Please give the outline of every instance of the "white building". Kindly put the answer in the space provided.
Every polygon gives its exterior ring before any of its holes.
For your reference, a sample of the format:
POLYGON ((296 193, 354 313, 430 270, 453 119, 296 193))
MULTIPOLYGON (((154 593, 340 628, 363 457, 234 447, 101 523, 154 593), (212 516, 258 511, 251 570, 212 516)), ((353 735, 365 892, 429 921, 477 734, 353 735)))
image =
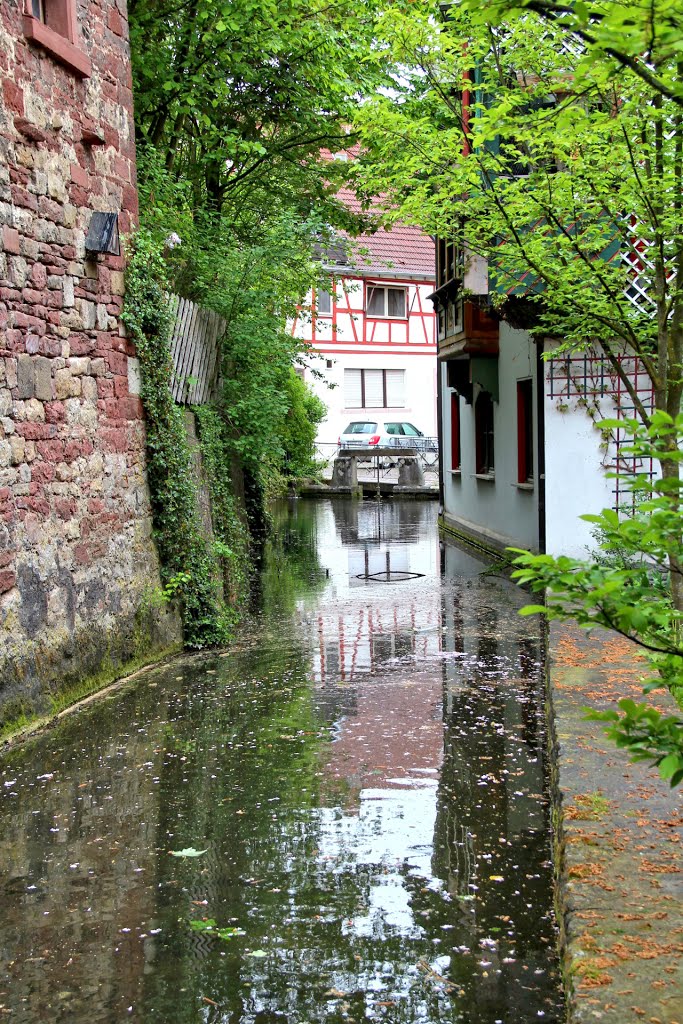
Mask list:
MULTIPOLYGON (((399 225, 388 231, 380 230, 356 239, 347 239, 327 251, 325 265, 330 274, 330 288, 308 296, 305 306, 312 308, 312 316, 300 316, 291 327, 294 334, 310 343, 315 353, 308 358, 303 377, 329 409, 327 416, 319 428, 318 441, 324 455, 330 456, 341 432, 352 420, 367 419, 408 421, 428 436, 437 436, 435 315, 428 297, 434 289, 434 245, 432 239, 415 228, 399 225)), ((341 197, 352 209, 357 204, 353 194, 345 190, 341 197)))
MULTIPOLYGON (((603 418, 633 417, 633 408, 618 377, 598 353, 587 352, 550 357, 557 344, 548 340, 535 341, 527 330, 517 329, 486 307, 486 266, 465 270, 451 252, 450 244, 439 240, 435 300, 438 319, 438 336, 442 522, 445 528, 494 550, 512 546, 580 557, 597 547, 592 525, 579 517, 619 506, 626 499, 619 481, 608 476, 610 471, 626 469, 620 447, 623 438, 620 431, 606 440, 595 424, 603 418)), ((636 358, 624 356, 625 368, 643 403, 652 406, 652 382, 636 358)), ((517 305, 517 316, 524 315, 524 309, 517 305)), ((511 309, 502 312, 511 318, 511 309)))

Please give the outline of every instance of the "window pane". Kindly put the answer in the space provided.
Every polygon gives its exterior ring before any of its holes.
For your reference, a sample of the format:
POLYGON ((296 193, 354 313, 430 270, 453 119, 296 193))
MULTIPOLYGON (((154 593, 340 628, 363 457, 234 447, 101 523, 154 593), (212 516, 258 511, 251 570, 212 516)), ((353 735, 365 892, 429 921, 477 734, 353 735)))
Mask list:
POLYGON ((385 370, 386 377, 387 407, 392 408, 403 408, 405 405, 405 384, 404 380, 405 370, 385 370))
POLYGON ((344 433, 357 434, 371 434, 376 432, 377 426, 377 422, 367 421, 356 421, 351 423, 344 433))
POLYGON ((405 318, 405 293, 404 289, 399 289, 387 288, 388 308, 388 316, 405 318))
POLYGON ((362 401, 361 377, 362 371, 359 369, 344 369, 344 399, 346 408, 362 408, 362 401))
POLYGON ((378 408, 384 406, 384 372, 381 370, 364 370, 365 386, 365 407, 370 408, 378 408))
POLYGON ((412 425, 412 424, 407 422, 403 422, 402 425, 404 435, 413 436, 422 436, 419 430, 412 425))
POLYGON ((330 314, 332 311, 332 300, 330 292, 324 289, 320 289, 317 294, 317 312, 323 314, 330 314))
POLYGON ((385 288, 369 286, 367 296, 367 312, 372 315, 381 316, 385 316, 385 288))
POLYGON ((401 431, 400 428, 400 424, 396 423, 386 423, 385 426, 386 433, 390 435, 400 435, 401 431))

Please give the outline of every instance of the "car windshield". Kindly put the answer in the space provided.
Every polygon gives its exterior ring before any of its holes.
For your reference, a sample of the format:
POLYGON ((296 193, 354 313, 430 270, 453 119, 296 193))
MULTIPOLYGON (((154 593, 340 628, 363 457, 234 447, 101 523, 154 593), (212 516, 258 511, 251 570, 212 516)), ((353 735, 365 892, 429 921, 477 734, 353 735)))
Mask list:
POLYGON ((376 422, 358 421, 349 424, 347 428, 344 430, 344 434, 370 434, 375 432, 377 427, 376 422))

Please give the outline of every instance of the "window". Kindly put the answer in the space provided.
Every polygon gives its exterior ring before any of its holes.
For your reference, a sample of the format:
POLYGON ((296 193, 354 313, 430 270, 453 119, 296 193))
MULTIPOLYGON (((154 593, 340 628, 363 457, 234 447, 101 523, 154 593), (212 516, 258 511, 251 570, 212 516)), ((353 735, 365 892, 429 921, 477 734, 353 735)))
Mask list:
POLYGON ((475 471, 477 475, 486 476, 493 476, 494 470, 494 431, 493 402, 490 393, 482 391, 476 400, 475 407, 475 436, 476 452, 475 471))
POLYGON ((77 28, 75 0, 25 0, 23 24, 25 37, 48 52, 57 60, 80 77, 91 77, 91 63, 87 55, 78 45, 76 28, 77 28))
POLYGON ((451 394, 451 469, 454 471, 460 471, 461 467, 461 451, 460 428, 460 397, 458 393, 454 391, 451 394))
POLYGON ((332 312, 332 297, 331 292, 325 289, 320 289, 317 293, 316 310, 318 315, 330 315, 332 312))
POLYGON ((405 406, 405 391, 404 370, 364 369, 344 369, 344 391, 345 407, 350 408, 400 408, 405 406))
POLYGON ((371 285, 367 286, 366 313, 371 316, 387 318, 406 318, 406 289, 371 285))
POLYGON ((458 251, 455 242, 439 238, 437 242, 437 288, 456 278, 456 273, 458 257, 458 251))
POLYGON ((530 379, 517 381, 517 427, 518 449, 518 483, 529 483, 533 481, 534 470, 533 459, 533 420, 532 383, 530 379))

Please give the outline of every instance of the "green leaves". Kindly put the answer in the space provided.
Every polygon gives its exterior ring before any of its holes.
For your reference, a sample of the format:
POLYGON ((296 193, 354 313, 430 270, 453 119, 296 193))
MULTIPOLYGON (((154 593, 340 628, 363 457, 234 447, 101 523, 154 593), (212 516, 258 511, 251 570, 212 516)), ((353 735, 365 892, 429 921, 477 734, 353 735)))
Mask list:
POLYGON ((233 938, 243 936, 247 933, 244 929, 235 926, 219 927, 214 919, 190 920, 190 927, 192 931, 208 935, 219 939, 223 941, 229 941, 233 938))
POLYGON ((608 723, 605 731, 618 747, 626 749, 632 762, 645 761, 657 766, 661 777, 669 781, 672 788, 683 782, 683 718, 676 716, 666 716, 648 705, 636 703, 629 699, 621 699, 618 703, 621 714, 615 710, 603 711, 590 710, 585 714, 587 719, 608 723))

